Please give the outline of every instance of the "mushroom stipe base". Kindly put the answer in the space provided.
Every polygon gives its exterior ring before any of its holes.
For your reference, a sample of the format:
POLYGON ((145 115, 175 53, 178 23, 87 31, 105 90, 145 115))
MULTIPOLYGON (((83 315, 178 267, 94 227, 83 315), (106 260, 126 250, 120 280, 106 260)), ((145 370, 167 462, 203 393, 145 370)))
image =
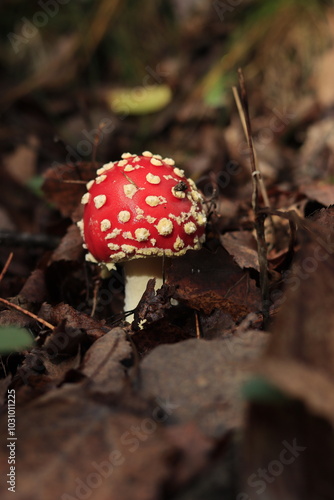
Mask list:
MULTIPOLYGON (((164 259, 160 257, 149 257, 144 259, 134 259, 124 263, 125 287, 125 299, 124 308, 125 312, 134 310, 137 306, 146 288, 148 280, 154 278, 156 279, 155 290, 159 289, 163 284, 163 273, 164 259)), ((133 315, 127 316, 127 321, 132 322, 133 318, 133 315)))

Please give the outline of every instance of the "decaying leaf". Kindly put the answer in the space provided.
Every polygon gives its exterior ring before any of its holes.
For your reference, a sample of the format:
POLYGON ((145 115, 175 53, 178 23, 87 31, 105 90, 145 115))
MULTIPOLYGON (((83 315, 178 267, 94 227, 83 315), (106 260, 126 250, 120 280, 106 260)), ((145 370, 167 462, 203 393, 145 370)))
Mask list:
POLYGON ((53 262, 62 260, 69 261, 77 261, 81 258, 83 253, 82 240, 78 227, 73 223, 67 230, 66 235, 62 239, 58 247, 54 251, 50 259, 49 264, 53 262))
MULTIPOLYGON (((332 383, 334 388, 334 338, 332 334, 334 330, 334 311, 333 307, 334 287, 334 221, 333 208, 319 212, 316 218, 316 223, 306 225, 301 234, 301 249, 291 270, 286 277, 287 290, 281 298, 282 309, 275 323, 273 335, 260 373, 266 374, 266 365, 271 366, 268 371, 269 378, 285 392, 299 398, 314 410, 314 405, 318 408, 317 412, 322 413, 319 407, 319 395, 322 391, 321 384, 317 390, 314 386, 315 381, 327 380, 326 387, 332 383), (314 376, 313 386, 315 390, 311 390, 308 382, 307 371, 310 379, 314 376), (284 362, 291 367, 295 366, 296 373, 290 369, 284 369, 284 362), (300 383, 305 378, 303 395, 300 383), (299 372, 298 383, 294 380, 299 372), (322 228, 322 221, 326 224, 322 228), (278 368, 274 372, 274 365, 278 368)), ((329 417, 326 408, 330 400, 323 400, 324 410, 324 416, 329 417)), ((334 412, 332 418, 334 424, 334 412)))
POLYGON ((99 339, 89 348, 84 358, 80 372, 94 382, 94 391, 104 393, 116 393, 122 390, 127 380, 126 373, 126 366, 131 366, 132 362, 132 347, 130 343, 126 338, 126 334, 124 330, 120 328, 114 328, 99 339))
POLYGON ((314 182, 312 183, 303 185, 299 187, 299 191, 307 196, 310 200, 314 200, 320 203, 326 207, 334 204, 334 185, 329 185, 324 183, 318 182, 314 182))
POLYGON ((46 292, 45 280, 44 271, 40 269, 35 269, 31 274, 25 283, 20 292, 18 298, 19 298, 19 302, 22 306, 22 303, 27 304, 40 304, 45 300, 46 292))
POLYGON ((138 329, 145 324, 149 324, 164 317, 165 311, 171 307, 170 300, 174 291, 174 287, 169 287, 165 284, 155 292, 155 279, 149 279, 146 289, 134 313, 134 329, 138 329))
POLYGON ((243 411, 244 405, 241 399, 241 385, 249 376, 252 363, 260 354, 267 341, 267 334, 257 331, 249 331, 239 335, 231 335, 225 339, 208 341, 196 339, 192 339, 172 345, 159 346, 144 358, 142 362, 140 375, 141 385, 140 393, 145 397, 155 398, 159 397, 170 401, 173 409, 173 421, 184 422, 190 419, 195 421, 206 435, 213 436, 222 436, 231 429, 239 428, 243 421, 243 411))
POLYGON ((334 460, 334 321, 333 299, 334 295, 334 228, 333 207, 319 211, 313 218, 312 222, 304 221, 300 234, 300 249, 290 272, 285 275, 286 290, 281 299, 281 309, 273 326, 270 340, 263 359, 258 362, 256 372, 281 392, 287 398, 279 404, 271 401, 250 403, 245 438, 245 460, 244 491, 248 498, 256 491, 258 498, 278 500, 282 498, 325 498, 334 488, 332 469, 334 460), (264 481, 259 471, 264 471, 269 479, 264 481), (251 476, 256 479, 250 481, 251 476))
POLYGON ((53 203, 59 209, 63 216, 70 217, 80 202, 81 198, 86 191, 86 183, 96 176, 96 170, 102 165, 97 162, 81 162, 72 164, 57 164, 47 170, 44 175, 45 179, 42 189, 48 201, 53 203))
MULTIPOLYGON (((177 451, 164 434, 151 414, 139 416, 113 410, 106 405, 89 400, 82 391, 70 384, 60 389, 50 392, 23 409, 17 412, 16 435, 22 437, 21 442, 16 451, 16 468, 20 473, 20 479, 17 483, 16 495, 20 498, 44 500, 50 496, 64 500, 79 498, 83 495, 96 500, 157 500, 166 481, 172 477, 171 460, 177 451)), ((8 448, 2 448, 0 454, 1 471, 7 469, 8 448)), ((7 434, 7 419, 1 418, 1 436, 7 434)), ((2 498, 8 498, 7 489, 3 481, 1 485, 2 498)))
POLYGON ((53 325, 61 324, 65 321, 66 326, 75 329, 84 329, 92 339, 96 339, 104 335, 109 330, 104 326, 104 322, 98 321, 83 313, 76 310, 67 304, 59 304, 53 307, 48 304, 43 304, 38 314, 53 325))
POLYGON ((251 268, 259 271, 258 255, 256 245, 256 241, 253 235, 248 231, 231 231, 221 236, 221 241, 224 247, 242 269, 247 268, 251 268))
POLYGON ((241 319, 251 312, 260 309, 259 290, 247 272, 243 270, 234 262, 232 257, 220 246, 214 253, 204 249, 197 251, 190 251, 184 256, 177 259, 173 259, 167 271, 167 283, 176 287, 175 298, 181 300, 194 309, 201 310, 206 314, 210 314, 215 308, 228 312, 234 320, 241 319))

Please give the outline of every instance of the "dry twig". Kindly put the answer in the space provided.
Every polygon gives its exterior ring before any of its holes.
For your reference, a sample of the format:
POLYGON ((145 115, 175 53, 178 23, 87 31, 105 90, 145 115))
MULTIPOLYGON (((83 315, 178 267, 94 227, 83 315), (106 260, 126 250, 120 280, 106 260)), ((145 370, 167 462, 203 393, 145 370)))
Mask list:
POLYGON ((9 307, 11 307, 28 316, 34 319, 48 328, 54 331, 55 327, 56 326, 54 326, 43 319, 34 314, 29 311, 24 309, 21 307, 6 300, 7 299, 0 298, 0 301, 9 307))
POLYGON ((257 244, 260 273, 260 284, 262 300, 262 308, 264 323, 268 322, 269 316, 269 282, 268 271, 267 248, 265 237, 264 221, 266 216, 261 210, 259 202, 259 193, 260 191, 266 204, 268 199, 261 177, 261 174, 257 167, 256 157, 252 137, 252 132, 248 105, 248 101, 245 83, 242 69, 238 69, 241 100, 239 99, 239 95, 235 92, 233 94, 238 95, 237 104, 241 121, 245 130, 250 153, 250 157, 252 177, 253 186, 252 205, 255 217, 255 229, 257 237, 257 244))
POLYGON ((0 275, 0 282, 1 282, 6 273, 11 262, 13 257, 13 252, 11 252, 8 257, 3 269, 0 275))

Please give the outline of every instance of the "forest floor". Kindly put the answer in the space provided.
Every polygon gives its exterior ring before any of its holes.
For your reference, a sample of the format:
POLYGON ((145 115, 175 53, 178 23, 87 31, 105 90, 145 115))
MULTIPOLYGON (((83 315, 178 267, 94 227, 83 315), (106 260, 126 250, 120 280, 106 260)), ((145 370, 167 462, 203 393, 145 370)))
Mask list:
MULTIPOLYGON (((151 53, 144 59, 145 41, 137 48, 145 67, 135 85, 132 75, 125 85, 126 57, 134 47, 122 39, 126 15, 116 1, 115 11, 108 12, 119 42, 108 41, 119 56, 107 61, 103 48, 87 46, 85 54, 77 54, 78 35, 60 35, 34 75, 20 82, 12 66, 2 84, 0 140, 0 310, 1 498, 35 499, 170 500, 334 499, 333 463, 334 459, 334 168, 334 12, 328 4, 318 19, 303 12, 297 24, 298 1, 269 18, 266 30, 254 30, 244 21, 253 2, 245 2, 239 24, 238 7, 218 2, 197 16, 177 1, 178 23, 162 37, 169 16, 157 22, 156 32, 147 34, 151 53), (123 309, 124 277, 121 265, 107 275, 86 259, 77 223, 82 215, 81 199, 88 183, 104 163, 120 160, 123 152, 139 154, 146 150, 174 159, 203 193, 208 220, 203 248, 165 262, 165 284, 155 293, 151 281, 135 312, 144 328, 128 321, 123 309), (252 149, 242 123, 246 115, 233 99, 244 90, 238 79, 237 66, 243 66, 255 156, 254 168, 262 173, 262 185, 252 173, 252 149), (247 30, 249 45, 228 38, 239 26, 247 30), (109 77, 96 76, 104 64, 109 77), (319 29, 326 32, 320 44, 319 29)), ((11 38, 12 50, 38 50, 40 41, 11 38)), ((153 13, 149 10, 142 26, 135 25, 142 37, 153 13)), ((102 27, 104 11, 97 10, 96 17, 102 27)), ((129 9, 130 25, 137 13, 129 9)))

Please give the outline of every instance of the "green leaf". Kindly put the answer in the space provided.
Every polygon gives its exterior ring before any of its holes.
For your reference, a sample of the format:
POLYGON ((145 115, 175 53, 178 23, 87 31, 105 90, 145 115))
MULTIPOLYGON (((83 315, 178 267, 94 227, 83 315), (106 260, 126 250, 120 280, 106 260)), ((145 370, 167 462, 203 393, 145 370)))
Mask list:
POLYGON ((246 382, 243 386, 242 391, 243 398, 249 401, 256 402, 281 403, 286 402, 288 398, 277 388, 262 377, 258 376, 259 377, 254 377, 246 382))
POLYGON ((112 110, 115 114, 132 115, 144 115, 150 113, 156 112, 163 108, 171 101, 172 95, 170 87, 166 85, 148 85, 146 86, 140 86, 129 89, 114 89, 107 94, 107 99, 112 110))
POLYGON ((12 326, 5 326, 0 328, 0 354, 6 354, 12 352, 18 352, 22 350, 32 346, 34 342, 32 337, 26 329, 18 327, 12 326))
POLYGON ((44 182, 44 180, 43 176, 39 175, 33 177, 28 180, 27 185, 31 191, 39 197, 43 197, 44 195, 43 196, 42 186, 44 182))
POLYGON ((226 104, 226 88, 227 88, 225 79, 221 76, 219 76, 216 81, 213 82, 211 87, 207 89, 204 95, 204 102, 210 107, 214 108, 222 106, 226 104))

